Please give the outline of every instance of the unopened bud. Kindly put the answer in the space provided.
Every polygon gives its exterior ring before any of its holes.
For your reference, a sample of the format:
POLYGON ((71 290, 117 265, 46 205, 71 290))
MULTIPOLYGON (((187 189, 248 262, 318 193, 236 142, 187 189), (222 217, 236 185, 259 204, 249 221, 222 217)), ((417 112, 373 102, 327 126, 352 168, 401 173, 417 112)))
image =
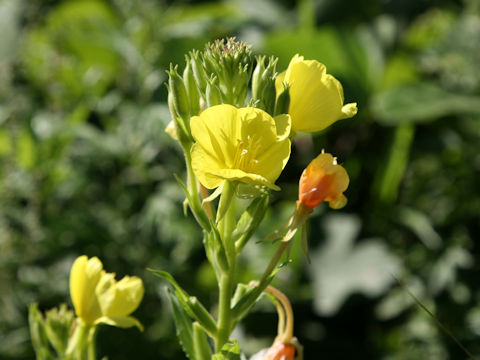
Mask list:
POLYGON ((174 67, 171 63, 170 70, 166 72, 169 76, 168 86, 169 92, 172 96, 171 101, 175 110, 179 117, 186 122, 190 119, 190 107, 189 100, 186 88, 183 80, 178 73, 177 66, 174 67))
POLYGON ((218 79, 215 77, 213 77, 207 81, 206 94, 207 107, 210 107, 216 105, 222 104, 222 97, 220 89, 218 85, 218 79))
POLYGON ((193 73, 190 63, 189 57, 186 57, 186 66, 183 73, 183 80, 186 87, 188 98, 190 105, 190 116, 198 115, 200 111, 200 95, 193 73))
POLYGON ((289 96, 290 85, 284 83, 284 88, 282 92, 277 96, 275 107, 274 115, 287 114, 289 109, 290 101, 290 94, 289 96))
POLYGON ((275 87, 275 80, 277 75, 276 70, 276 65, 278 61, 278 58, 270 57, 266 66, 265 65, 265 56, 261 56, 257 58, 257 65, 252 77, 252 98, 254 101, 258 101, 260 108, 264 109, 267 113, 273 114, 275 103, 276 92, 275 87))
POLYGON ((195 50, 190 53, 190 64, 192 69, 193 75, 199 90, 202 95, 205 95, 207 84, 207 76, 201 60, 200 53, 195 50))

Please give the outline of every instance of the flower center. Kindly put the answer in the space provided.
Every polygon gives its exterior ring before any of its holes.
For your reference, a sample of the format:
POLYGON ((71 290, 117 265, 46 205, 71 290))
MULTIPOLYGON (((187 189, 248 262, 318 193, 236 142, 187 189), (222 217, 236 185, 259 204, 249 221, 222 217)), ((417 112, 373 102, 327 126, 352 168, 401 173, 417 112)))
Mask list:
POLYGON ((260 147, 260 142, 249 135, 248 135, 246 141, 238 140, 235 154, 232 167, 235 169, 239 169, 246 172, 251 172, 252 168, 259 163, 257 157, 260 147))

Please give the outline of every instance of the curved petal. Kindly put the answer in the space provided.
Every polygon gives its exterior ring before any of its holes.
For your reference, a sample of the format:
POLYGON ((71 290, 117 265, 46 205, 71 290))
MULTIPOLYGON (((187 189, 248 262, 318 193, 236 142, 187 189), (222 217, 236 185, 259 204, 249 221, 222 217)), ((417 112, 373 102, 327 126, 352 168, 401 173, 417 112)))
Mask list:
POLYGON ((281 141, 289 137, 291 132, 291 119, 290 115, 286 114, 282 114, 274 117, 274 120, 276 124, 277 140, 281 141))
POLYGON ((214 175, 225 180, 238 181, 254 185, 261 185, 269 187, 270 189, 278 191, 280 188, 274 184, 269 181, 261 175, 251 173, 247 173, 241 170, 237 169, 223 169, 212 172, 212 175, 214 175))
POLYGON ((256 174, 260 174, 272 183, 278 178, 289 160, 291 149, 291 143, 288 138, 283 141, 271 144, 268 148, 264 149, 258 157, 256 162, 250 171, 256 174))
POLYGON ((191 149, 192 165, 193 170, 200 183, 208 189, 213 189, 219 186, 223 183, 223 179, 222 179, 217 176, 212 175, 212 171, 216 171, 220 169, 220 165, 226 166, 224 164, 220 164, 215 157, 210 154, 202 147, 197 144, 194 144, 191 149))
POLYGON ((277 137, 277 130, 275 121, 269 114, 262 110, 257 108, 248 107, 238 109, 239 119, 241 123, 241 133, 239 139, 242 143, 247 144, 251 141, 254 142, 256 137, 261 139, 261 145, 275 142, 277 137))
POLYGON ((199 116, 195 116, 191 118, 190 123, 192 135, 196 142, 203 148, 206 153, 220 164, 222 164, 226 167, 232 166, 233 161, 236 148, 237 140, 240 139, 240 122, 237 117, 237 110, 234 106, 225 104, 210 107, 203 111, 199 116))
POLYGON ((104 313, 104 315, 112 317, 119 317, 128 315, 134 311, 139 306, 144 294, 144 288, 142 280, 135 276, 132 277, 126 276, 118 282, 114 284, 115 296, 104 313))
POLYGON ((98 318, 95 322, 95 324, 105 324, 122 328, 129 328, 135 326, 141 331, 143 332, 144 329, 142 324, 136 318, 128 316, 105 316, 98 318))
POLYGON ((102 314, 105 315, 108 311, 115 300, 116 296, 116 282, 114 273, 104 273, 99 282, 95 290, 95 294, 98 300, 102 314))
POLYGON ((357 114, 358 109, 357 108, 357 103, 351 103, 344 105, 342 108, 342 115, 341 119, 351 118, 352 117, 357 114))
POLYGON ((85 323, 90 324, 94 322, 96 318, 101 317, 101 311, 95 293, 95 289, 102 276, 102 270, 103 266, 101 262, 98 258, 94 257, 90 259, 84 255, 77 258, 72 266, 70 274, 70 292, 72 300, 76 313, 85 323))

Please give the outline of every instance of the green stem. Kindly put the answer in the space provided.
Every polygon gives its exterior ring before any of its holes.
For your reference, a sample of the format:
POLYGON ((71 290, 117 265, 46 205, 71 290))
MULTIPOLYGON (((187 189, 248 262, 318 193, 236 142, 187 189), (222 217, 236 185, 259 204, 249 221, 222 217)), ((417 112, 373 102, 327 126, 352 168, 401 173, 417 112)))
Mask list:
POLYGON ((96 360, 96 327, 90 328, 89 337, 88 351, 87 358, 89 360, 96 360))
POLYGON ((258 286, 261 287, 264 285, 268 278, 272 273, 277 265, 282 255, 289 243, 288 241, 282 241, 281 245, 279 247, 274 255, 270 261, 270 262, 260 280, 258 286))
POLYGON ((215 343, 215 348, 216 352, 219 352, 225 343, 228 341, 232 327, 231 318, 231 299, 233 291, 234 279, 234 273, 235 269, 231 267, 228 273, 223 274, 220 280, 219 287, 220 292, 219 295, 219 313, 217 325, 217 337, 215 343))
MULTIPOLYGON (((233 327, 231 309, 231 300, 235 286, 236 264, 236 256, 235 245, 232 237, 232 233, 236 223, 235 214, 235 197, 233 193, 233 184, 227 181, 225 183, 219 204, 219 207, 226 205, 227 209, 224 216, 220 218, 218 225, 227 256, 229 268, 221 274, 219 285, 219 312, 217 324, 217 335, 215 343, 216 352, 220 351, 223 346, 228 340, 233 327)), ((223 210, 219 209, 218 215, 223 210)))

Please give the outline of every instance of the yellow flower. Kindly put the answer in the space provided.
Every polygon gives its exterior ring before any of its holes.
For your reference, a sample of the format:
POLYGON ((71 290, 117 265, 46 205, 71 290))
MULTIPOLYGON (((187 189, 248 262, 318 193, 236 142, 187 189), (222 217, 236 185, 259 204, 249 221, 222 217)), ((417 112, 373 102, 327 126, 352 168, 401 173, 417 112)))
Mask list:
POLYGON ((351 103, 343 105, 344 101, 343 89, 341 83, 331 75, 326 73, 326 69, 325 65, 314 60, 306 60, 297 54, 291 60, 287 70, 279 75, 276 80, 276 89, 277 95, 281 93, 283 89, 283 82, 290 84, 290 98, 289 113, 292 119, 292 131, 314 132, 322 130, 338 120, 353 117, 357 112, 357 103, 351 103))
POLYGON ((285 114, 273 118, 267 113, 260 109, 247 107, 239 109, 231 105, 223 104, 208 108, 199 115, 191 118, 191 127, 192 135, 195 140, 191 153, 193 170, 201 184, 210 190, 219 186, 226 180, 235 181, 256 185, 263 185, 275 190, 280 190, 274 183, 287 163, 290 155, 290 141, 288 137, 290 130, 290 116, 285 114))
POLYGON ((114 278, 115 273, 106 273, 103 269, 102 262, 96 257, 89 259, 84 255, 76 259, 71 269, 70 278, 70 292, 72 300, 77 316, 85 323, 89 325, 94 325, 102 323, 119 327, 126 328, 136 326, 141 330, 144 329, 138 320, 129 316, 139 305, 143 297, 144 291, 142 280, 134 276, 132 277, 126 276, 117 282, 114 278))

